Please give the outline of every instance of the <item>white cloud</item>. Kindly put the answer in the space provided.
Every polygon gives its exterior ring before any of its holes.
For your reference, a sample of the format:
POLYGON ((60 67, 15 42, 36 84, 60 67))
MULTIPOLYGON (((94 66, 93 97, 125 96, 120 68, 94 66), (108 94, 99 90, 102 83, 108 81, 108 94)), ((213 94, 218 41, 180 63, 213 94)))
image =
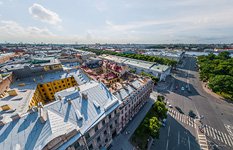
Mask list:
POLYGON ((98 11, 102 12, 108 10, 108 6, 106 2, 102 0, 98 0, 96 1, 95 2, 95 6, 98 11))
POLYGON ((54 24, 52 25, 60 23, 62 21, 58 14, 50 10, 45 8, 42 5, 35 3, 30 7, 29 8, 29 12, 34 18, 43 22, 49 23, 50 24, 54 24))
POLYGON ((49 39, 57 36, 55 35, 46 28, 41 28, 29 26, 30 27, 24 27, 17 23, 18 22, 10 21, 6 21, 4 20, 0 22, 0 32, 1 34, 0 41, 10 41, 13 39, 16 41, 17 38, 17 41, 37 41, 38 39, 42 39, 44 40, 49 39))
POLYGON ((0 5, 4 4, 2 3, 4 2, 0 1, 0 5))

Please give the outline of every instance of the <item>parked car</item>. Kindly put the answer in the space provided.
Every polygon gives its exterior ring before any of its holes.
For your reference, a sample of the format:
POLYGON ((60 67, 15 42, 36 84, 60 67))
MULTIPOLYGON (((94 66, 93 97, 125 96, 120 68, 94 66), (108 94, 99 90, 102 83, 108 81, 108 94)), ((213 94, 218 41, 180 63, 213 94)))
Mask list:
POLYGON ((189 114, 190 117, 195 119, 196 118, 196 114, 191 110, 190 109, 189 114))
POLYGON ((167 105, 170 107, 168 108, 173 108, 171 104, 167 105))
POLYGON ((185 113, 181 110, 182 109, 177 106, 175 107, 179 113, 183 114, 185 113))
POLYGON ((186 89, 182 86, 181 89, 183 91, 186 89))

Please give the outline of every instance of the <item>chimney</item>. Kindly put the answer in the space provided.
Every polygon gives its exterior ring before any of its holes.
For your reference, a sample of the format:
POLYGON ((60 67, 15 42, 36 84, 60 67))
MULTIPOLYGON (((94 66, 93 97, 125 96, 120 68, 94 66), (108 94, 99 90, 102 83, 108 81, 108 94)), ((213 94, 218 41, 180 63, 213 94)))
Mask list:
POLYGON ((6 124, 2 121, 0 121, 0 126, 4 126, 6 124))
POLYGON ((86 100, 88 100, 88 94, 83 92, 82 95, 82 97, 86 100))
POLYGON ((17 112, 15 115, 14 113, 11 117, 12 120, 16 120, 20 118, 19 114, 17 112))
POLYGON ((39 102, 38 105, 38 110, 39 116, 41 123, 45 123, 47 119, 47 114, 46 109, 45 111, 41 102, 39 102))

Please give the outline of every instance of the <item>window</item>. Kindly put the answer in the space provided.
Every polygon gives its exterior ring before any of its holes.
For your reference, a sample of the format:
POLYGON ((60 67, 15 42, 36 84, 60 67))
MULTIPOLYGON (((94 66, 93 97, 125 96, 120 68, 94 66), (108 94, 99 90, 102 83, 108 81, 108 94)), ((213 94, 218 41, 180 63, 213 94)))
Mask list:
POLYGON ((70 85, 70 83, 67 84, 70 85))
POLYGON ((95 132, 99 131, 98 130, 98 125, 96 125, 95 128, 95 132))
POLYGON ((100 142, 100 135, 97 139, 97 142, 100 142))
POLYGON ((93 149, 93 145, 92 144, 88 146, 88 149, 91 150, 93 149))
POLYGON ((57 89, 57 87, 54 88, 57 89))
POLYGON ((87 141, 90 137, 89 133, 86 133, 85 136, 85 137, 87 141))
POLYGON ((108 141, 107 137, 105 140, 105 143, 109 142, 108 141))
POLYGON ((111 114, 109 114, 109 121, 111 118, 111 114))
POLYGON ((64 83, 63 79, 62 82, 63 83, 64 83))
POLYGON ((107 135, 107 131, 105 129, 104 134, 105 135, 107 135))
POLYGON ((50 91, 53 89, 49 88, 49 92, 50 91))
POLYGON ((113 127, 111 123, 110 128, 111 130, 113 127))
POLYGON ((79 142, 77 142, 73 145, 75 149, 79 148, 80 146, 79 142))
POLYGON ((61 88, 61 86, 58 87, 61 88))
POLYGON ((102 122, 103 127, 104 126, 106 122, 105 121, 104 119, 102 122))
POLYGON ((63 84, 63 87, 65 87, 65 84, 63 84))
POLYGON ((40 83, 40 87, 43 87, 42 83, 41 85, 40 83))
POLYGON ((42 92, 44 92, 44 89, 42 89, 42 92))
POLYGON ((119 123, 118 122, 117 118, 115 121, 115 124, 119 123))

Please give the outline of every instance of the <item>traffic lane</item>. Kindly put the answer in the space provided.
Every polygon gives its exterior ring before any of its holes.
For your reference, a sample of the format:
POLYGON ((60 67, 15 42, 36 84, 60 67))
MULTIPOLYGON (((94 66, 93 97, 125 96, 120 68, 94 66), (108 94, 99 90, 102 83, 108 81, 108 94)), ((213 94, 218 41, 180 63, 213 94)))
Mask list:
MULTIPOLYGON (((225 128, 222 122, 216 120, 221 120, 228 123, 231 122, 232 124, 233 120, 232 114, 233 114, 232 104, 230 104, 224 101, 220 100, 205 92, 203 89, 201 81, 193 82, 191 80, 191 85, 192 83, 200 95, 202 95, 202 97, 196 96, 190 98, 194 99, 194 103, 199 106, 198 107, 201 114, 202 112, 204 116, 205 113, 206 118, 205 116, 204 122, 208 123, 208 124, 220 129, 224 132, 225 128)), ((194 72, 194 77, 195 75, 198 79, 198 72, 194 72)))
POLYGON ((188 150, 198 150, 200 149, 198 144, 196 141, 194 136, 185 128, 182 125, 169 115, 168 114, 167 122, 167 126, 160 129, 160 138, 155 140, 151 148, 151 150, 159 149, 166 150, 179 150, 183 149, 188 150))
MULTIPOLYGON (((224 101, 218 99, 207 93, 203 90, 202 84, 200 80, 190 80, 190 85, 191 83, 198 93, 200 93, 201 97, 197 95, 197 96, 191 97, 197 108, 199 113, 205 116, 205 117, 203 120, 204 123, 209 125, 223 132, 226 132, 226 130, 223 124, 228 123, 233 123, 233 119, 232 115, 233 113, 232 104, 230 104, 224 101)), ((199 75, 197 71, 192 71, 189 73, 191 73, 197 78, 195 79, 199 79, 199 75)), ((191 59, 194 60, 192 63, 195 64, 195 59, 191 59)))

